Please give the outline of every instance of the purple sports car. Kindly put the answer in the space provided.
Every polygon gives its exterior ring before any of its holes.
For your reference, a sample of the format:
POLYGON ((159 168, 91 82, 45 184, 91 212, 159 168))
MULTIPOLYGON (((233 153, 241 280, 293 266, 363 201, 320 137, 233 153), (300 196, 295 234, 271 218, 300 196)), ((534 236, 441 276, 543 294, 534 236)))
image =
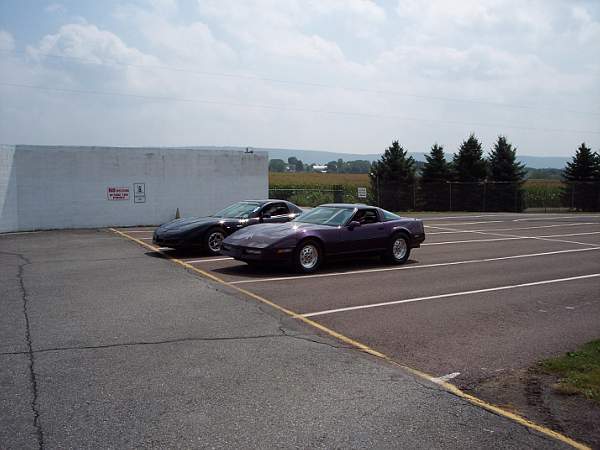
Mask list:
POLYGON ((402 217, 382 209, 362 204, 323 204, 299 216, 290 222, 247 227, 232 234, 223 241, 221 253, 248 263, 254 263, 262 261, 280 261, 291 262, 298 271, 308 273, 316 271, 326 256, 340 256, 375 253, 383 255, 388 262, 402 264, 409 258, 411 248, 419 247, 425 238, 422 220, 402 217))

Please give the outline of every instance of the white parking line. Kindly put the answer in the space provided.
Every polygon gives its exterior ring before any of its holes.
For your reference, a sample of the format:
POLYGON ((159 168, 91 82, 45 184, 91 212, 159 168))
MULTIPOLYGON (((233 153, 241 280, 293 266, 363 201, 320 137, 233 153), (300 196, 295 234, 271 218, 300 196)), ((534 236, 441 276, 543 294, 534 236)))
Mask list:
MULTIPOLYGON (((550 239, 550 238, 589 235, 600 234, 600 232, 587 232, 583 233, 578 233, 564 234, 552 235, 530 236, 515 236, 490 239, 478 239, 466 240, 450 241, 426 243, 421 244, 421 246, 429 246, 442 245, 466 243, 483 242, 489 242, 502 241, 515 240, 534 239, 549 240, 561 242, 573 243, 583 245, 597 245, 592 243, 583 243, 570 241, 550 239)), ((490 233, 481 233, 485 235, 490 233)))
POLYGON ((516 240, 531 239, 528 237, 502 237, 504 238, 482 239, 463 240, 453 241, 436 242, 430 243, 422 243, 421 246, 449 245, 452 244, 470 243, 485 242, 505 241, 510 240, 516 240))
MULTIPOLYGON (((527 221, 532 221, 547 220, 547 221, 563 219, 586 218, 595 218, 600 219, 600 215, 590 215, 582 216, 575 215, 571 216, 551 217, 532 217, 516 219, 500 220, 479 221, 471 222, 450 222, 437 224, 436 226, 429 226, 435 229, 438 225, 441 226, 446 226, 469 225, 481 224, 500 223, 518 222, 527 221)), ((422 220, 426 223, 428 222, 427 218, 422 220)))
MULTIPOLYGON (((504 238, 518 238, 539 240, 544 241, 566 243, 588 246, 596 247, 598 245, 594 244, 588 243, 569 240, 550 238, 551 237, 529 236, 526 237, 517 235, 496 233, 485 231, 471 231, 474 233, 489 236, 496 236, 504 238)), ((445 230, 450 231, 459 231, 448 228, 444 228, 445 230)), ((433 245, 436 243, 429 243, 427 244, 421 244, 424 245, 433 245)), ((447 243, 458 243, 458 241, 451 241, 447 243)), ((470 242, 477 242, 477 240, 473 240, 470 242)), ((480 242, 486 242, 481 240, 480 242)), ((467 240, 462 242, 468 242, 467 240)))
POLYGON ((193 260, 182 260, 185 262, 189 264, 199 263, 217 261, 233 260, 235 258, 229 257, 225 257, 219 258, 215 257, 213 258, 205 258, 193 260))
POLYGON ((536 236, 540 238, 555 237, 565 237, 576 236, 589 235, 600 234, 600 232, 583 232, 581 233, 559 234, 560 235, 546 235, 536 236))
POLYGON ((41 233, 45 231, 24 231, 22 232, 12 232, 0 233, 0 237, 8 237, 16 235, 31 234, 41 233))
POLYGON ((518 219, 514 219, 511 221, 518 222, 523 221, 544 220, 557 220, 561 219, 578 218, 599 218, 600 220, 600 215, 569 215, 571 216, 550 217, 548 218, 544 217, 522 218, 518 219))
POLYGON ((303 318, 320 316, 343 312, 381 307, 421 301, 477 294, 535 286, 573 281, 600 277, 600 273, 585 275, 565 278, 546 280, 534 282, 488 288, 476 290, 442 294, 430 296, 413 298, 402 300, 363 305, 328 310, 304 314, 300 314, 303 318))
POLYGON ((454 372, 438 377, 431 378, 432 382, 440 384, 441 383, 446 382, 460 375, 460 372, 454 372))
MULTIPOLYGON (((422 220, 436 220, 459 219, 470 219, 488 217, 496 217, 500 218, 515 217, 523 218, 525 220, 532 217, 547 218, 564 218, 558 213, 484 213, 486 214, 470 215, 448 216, 437 216, 415 215, 414 217, 420 218, 422 220)), ((567 217, 600 217, 600 215, 589 215, 585 216, 577 214, 573 214, 567 217)))
POLYGON ((402 270, 411 270, 458 265, 490 262, 546 256, 600 250, 600 246, 590 248, 581 248, 529 254, 524 254, 500 257, 458 261, 418 265, 410 265, 380 268, 374 269, 365 269, 353 271, 325 273, 319 274, 267 278, 233 281, 229 284, 242 284, 268 282, 308 279, 361 274, 402 270))
POLYGON ((504 214, 500 213, 500 214, 497 213, 495 214, 469 215, 456 216, 436 217, 435 216, 431 217, 424 216, 419 218, 422 220, 437 220, 458 219, 481 218, 484 217, 497 217, 518 216, 522 216, 522 214, 504 214))
MULTIPOLYGON (((445 223, 439 224, 441 226, 447 226, 468 225, 484 224, 497 223, 501 223, 510 222, 510 220, 493 220, 489 221, 485 221, 465 222, 459 222, 445 223)), ((435 228, 439 228, 439 226, 437 225, 435 226, 431 226, 429 227, 435 228)))
MULTIPOLYGON (((600 225, 600 223, 594 222, 580 222, 579 223, 575 223, 559 224, 538 226, 513 228, 485 229, 466 230, 454 231, 429 232, 427 235, 448 234, 468 233, 472 232, 499 231, 516 231, 532 229, 550 228, 559 227, 566 227, 588 225, 600 225)), ((437 228, 439 227, 434 227, 428 226, 431 228, 437 228)))
POLYGON ((150 229, 146 230, 127 230, 123 231, 126 233, 143 233, 152 232, 155 230, 153 229, 150 229))

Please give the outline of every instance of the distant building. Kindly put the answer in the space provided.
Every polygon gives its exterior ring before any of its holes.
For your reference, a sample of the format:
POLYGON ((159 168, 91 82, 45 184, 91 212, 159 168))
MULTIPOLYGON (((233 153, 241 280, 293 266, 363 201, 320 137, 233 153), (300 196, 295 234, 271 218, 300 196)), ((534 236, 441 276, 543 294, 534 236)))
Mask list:
POLYGON ((327 173, 328 166, 326 165, 313 165, 312 167, 315 172, 327 173))

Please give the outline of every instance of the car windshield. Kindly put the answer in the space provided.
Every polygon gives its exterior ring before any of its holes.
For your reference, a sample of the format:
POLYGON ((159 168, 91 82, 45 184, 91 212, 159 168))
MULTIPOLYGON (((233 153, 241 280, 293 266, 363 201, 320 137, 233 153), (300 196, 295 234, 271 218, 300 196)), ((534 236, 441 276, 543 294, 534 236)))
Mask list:
POLYGON ((353 212, 353 209, 348 208, 326 207, 317 207, 301 215, 292 221, 297 222, 317 224, 332 226, 339 226, 344 224, 349 219, 353 212))
POLYGON ((256 211, 260 208, 260 204, 251 202, 239 202, 229 206, 224 209, 213 214, 212 217, 235 218, 245 219, 250 217, 251 214, 256 211))

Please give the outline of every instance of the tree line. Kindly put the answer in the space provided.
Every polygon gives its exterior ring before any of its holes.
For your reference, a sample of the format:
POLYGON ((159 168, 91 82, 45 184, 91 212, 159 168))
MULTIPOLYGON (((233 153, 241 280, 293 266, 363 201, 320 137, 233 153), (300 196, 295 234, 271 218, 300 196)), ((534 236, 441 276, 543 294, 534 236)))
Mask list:
MULTIPOLYGON (((472 133, 459 147, 450 162, 446 160, 443 147, 436 143, 432 147, 417 179, 417 163, 397 141, 393 141, 379 160, 374 162, 369 173, 372 196, 371 201, 391 210, 407 210, 408 206, 418 204, 424 210, 458 210, 521 211, 524 207, 524 184, 527 173, 525 166, 517 160, 516 148, 503 136, 499 136, 488 155, 484 156, 482 144, 472 133)), ((577 210, 591 211, 600 209, 600 155, 582 143, 573 157, 561 173, 565 186, 562 193, 566 204, 577 210)))
MULTIPOLYGON (((359 160, 345 161, 341 158, 336 161, 329 161, 325 166, 326 173, 368 173, 371 169, 371 162, 367 160, 359 160)), ((274 172, 311 172, 315 171, 315 164, 307 164, 295 157, 289 157, 287 163, 281 159, 271 159, 269 162, 269 171, 274 172)))

